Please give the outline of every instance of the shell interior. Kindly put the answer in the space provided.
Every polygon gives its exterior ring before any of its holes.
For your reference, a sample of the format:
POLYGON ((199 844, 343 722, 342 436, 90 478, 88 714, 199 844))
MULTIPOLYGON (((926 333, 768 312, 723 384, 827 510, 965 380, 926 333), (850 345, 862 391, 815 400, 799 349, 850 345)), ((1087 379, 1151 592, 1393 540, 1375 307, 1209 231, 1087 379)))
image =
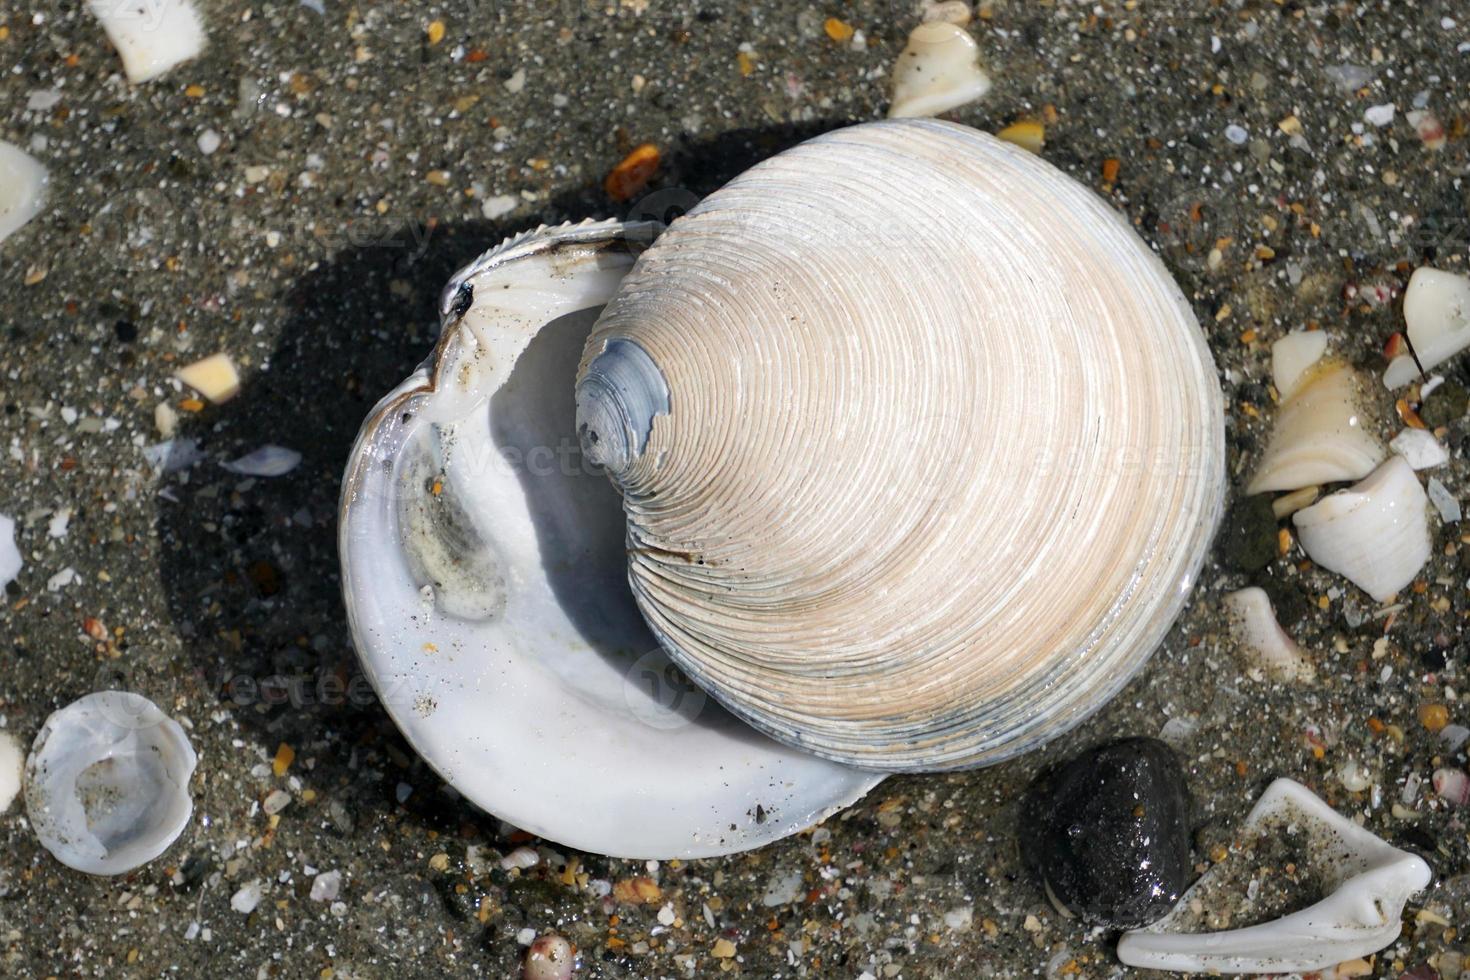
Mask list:
POLYGON ((633 263, 633 240, 652 238, 654 227, 605 222, 540 230, 505 243, 459 273, 444 292, 445 332, 431 361, 381 402, 362 430, 344 488, 340 533, 346 603, 360 658, 381 699, 416 750, 468 799, 526 831, 584 850, 636 858, 698 857, 752 848, 800 829, 860 797, 879 777, 808 756, 765 738, 730 716, 672 665, 640 617, 626 578, 624 521, 617 493, 601 472, 584 461, 574 425, 573 383, 580 354, 597 315, 633 263))
POLYGON ((133 693, 106 691, 87 695, 49 716, 34 743, 26 765, 24 781, 27 812, 39 840, 58 860, 77 870, 100 876, 125 873, 159 856, 184 831, 193 809, 188 784, 198 760, 182 728, 148 699, 133 693))

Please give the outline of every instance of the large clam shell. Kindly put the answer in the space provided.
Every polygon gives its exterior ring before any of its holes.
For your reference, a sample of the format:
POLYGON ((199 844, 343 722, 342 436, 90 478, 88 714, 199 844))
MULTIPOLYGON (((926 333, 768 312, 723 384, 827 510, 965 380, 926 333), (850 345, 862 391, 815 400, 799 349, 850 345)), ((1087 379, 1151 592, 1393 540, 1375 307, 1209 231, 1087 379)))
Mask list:
POLYGON ((639 607, 675 661, 738 715, 777 739, 834 760, 887 770, 953 769, 997 762, 1067 730, 1113 695, 1157 647, 1186 599, 1215 527, 1223 494, 1223 411, 1213 363, 1189 306, 1162 265, 1123 220, 1094 194, 1027 152, 963 126, 931 120, 895 120, 851 127, 810 140, 753 168, 697 205, 643 254, 591 332, 578 376, 578 423, 585 448, 622 490, 628 525, 628 575, 639 607))

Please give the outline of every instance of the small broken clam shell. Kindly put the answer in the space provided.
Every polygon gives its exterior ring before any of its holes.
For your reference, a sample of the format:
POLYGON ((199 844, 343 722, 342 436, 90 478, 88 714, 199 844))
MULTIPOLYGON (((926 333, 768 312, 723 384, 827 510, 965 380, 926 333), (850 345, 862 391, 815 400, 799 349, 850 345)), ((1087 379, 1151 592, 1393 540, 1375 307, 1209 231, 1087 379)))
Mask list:
POLYGON ((141 694, 106 690, 87 695, 50 715, 36 738, 25 768, 24 789, 28 817, 42 844, 63 864, 94 875, 115 875, 131 870, 161 855, 186 828, 193 809, 188 784, 198 759, 182 727, 141 694))

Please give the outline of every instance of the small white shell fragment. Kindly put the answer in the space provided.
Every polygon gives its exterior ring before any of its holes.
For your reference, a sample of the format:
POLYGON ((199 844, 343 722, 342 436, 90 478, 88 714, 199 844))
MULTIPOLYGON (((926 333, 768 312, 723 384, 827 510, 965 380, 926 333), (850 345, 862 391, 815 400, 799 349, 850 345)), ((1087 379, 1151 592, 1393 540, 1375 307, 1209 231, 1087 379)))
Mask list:
POLYGON ((538 853, 533 848, 522 846, 513 850, 500 860, 500 866, 505 870, 530 868, 538 864, 540 860, 538 853))
POLYGON ((155 471, 161 474, 165 474, 188 468, 204 458, 204 453, 199 449, 196 439, 178 438, 146 446, 142 450, 144 457, 155 471))
POLYGON ((1320 875, 1329 894, 1315 904, 1275 920, 1244 928, 1208 933, 1183 933, 1176 924, 1190 907, 1191 898, 1217 875, 1213 868, 1187 892, 1170 915, 1146 929, 1126 933, 1118 943, 1118 958, 1128 966, 1185 972, 1230 974, 1302 972, 1320 970, 1373 953, 1394 942, 1401 930, 1401 913, 1408 898, 1428 885, 1432 871, 1420 857, 1394 847, 1336 812, 1301 784, 1279 778, 1270 785, 1245 820, 1241 838, 1252 832, 1277 834, 1276 825, 1294 824, 1311 836, 1310 861, 1321 861, 1320 875))
POLYGON ((235 365, 227 354, 216 353, 177 370, 175 377, 216 404, 227 401, 239 393, 240 379, 235 365))
POLYGON ((177 428, 178 417, 177 412, 165 402, 161 402, 156 405, 154 412, 154 421, 155 427, 163 440, 171 440, 177 428))
POLYGON ((92 0, 87 4, 121 57, 125 73, 130 83, 139 84, 157 77, 179 64, 197 57, 205 48, 206 38, 201 19, 190 0, 92 0))
POLYGON ((1339 361, 1319 362, 1291 385, 1292 392, 1280 405, 1265 452, 1246 490, 1246 494, 1294 490, 1309 486, 1360 479, 1369 474, 1385 456, 1385 449, 1369 429, 1361 408, 1361 381, 1353 368, 1339 361))
POLYGON ((284 475, 295 469, 302 460, 301 453, 291 449, 271 444, 267 444, 233 461, 221 464, 222 468, 230 472, 245 476, 270 478, 284 475))
POLYGON ((1376 127, 1383 127, 1392 122, 1395 116, 1396 108, 1392 102, 1372 106, 1364 111, 1364 120, 1376 127))
POLYGON ((890 118, 935 116, 983 97, 991 88, 991 80, 979 66, 977 44, 965 30, 953 23, 938 20, 922 23, 911 32, 893 72, 893 98, 888 114, 890 118))
POLYGON ((1368 789, 1372 784, 1372 776, 1358 760, 1348 760, 1338 769, 1338 778, 1344 788, 1351 792, 1361 792, 1368 789))
POLYGON ((1410 125, 1414 127, 1424 146, 1431 150, 1438 150, 1443 148, 1447 143, 1446 135, 1443 125, 1434 113, 1430 110, 1418 109, 1407 113, 1406 118, 1410 125))
POLYGON ((14 738, 5 732, 0 732, 0 815, 6 812, 20 791, 21 785, 24 757, 14 738))
POLYGON ((1448 452, 1428 430, 1414 428, 1406 428, 1390 441, 1389 447, 1392 451, 1405 459, 1415 471, 1434 468, 1445 464, 1449 459, 1448 452))
POLYGON ((263 885, 259 879, 253 879, 243 885, 231 896, 230 903, 232 910, 247 915, 255 910, 263 896, 263 885))
POLYGON ((481 204, 482 216, 488 220, 495 220, 509 214, 521 205, 521 199, 513 195, 502 194, 486 198, 481 204))
POLYGON ((44 166, 24 151, 9 142, 0 141, 0 243, 36 216, 43 206, 49 176, 44 166))
POLYGON ((1440 733, 1440 738, 1448 747, 1451 752, 1458 751, 1460 747, 1470 740, 1470 729, 1462 725, 1452 724, 1446 726, 1440 733))
POLYGON ((1276 619, 1267 593, 1259 587, 1250 587, 1227 594, 1224 600, 1232 635, 1250 663, 1262 669, 1271 680, 1287 682, 1309 682, 1315 679, 1315 669, 1298 645, 1283 630, 1276 619))
POLYGON ((969 0, 924 0, 921 11, 921 17, 924 22, 944 22, 963 27, 971 20, 972 12, 969 0))
POLYGON ((1282 399, 1287 399, 1293 393, 1307 371, 1324 356, 1327 345, 1327 335, 1323 330, 1290 332, 1272 345, 1272 367, 1273 383, 1282 399))
POLYGON ((1300 543, 1314 563, 1344 576, 1380 602, 1409 584, 1430 555, 1430 538, 1427 520, 1427 498, 1412 469, 1403 458, 1395 454, 1354 487, 1331 494, 1293 516, 1300 543))
POLYGON ((575 970, 575 950, 564 937, 554 934, 546 934, 536 938, 528 948, 523 969, 524 980, 570 980, 575 970))
POLYGON ((1462 518, 1462 511, 1457 498, 1435 477, 1430 477, 1427 486, 1428 496, 1430 501, 1436 509, 1442 521, 1446 523, 1456 523, 1462 518))
MULTIPOLYGON (((1424 370, 1429 370, 1453 357, 1470 344, 1470 278, 1422 266, 1413 273, 1404 295, 1403 306, 1407 337, 1424 370)), ((1407 385, 1420 374, 1412 356, 1406 353, 1393 358, 1383 376, 1385 386, 1394 389, 1407 385)))
POLYGON ((1283 495, 1272 501, 1273 514, 1277 520, 1281 520, 1310 505, 1316 501, 1320 494, 1320 487, 1314 486, 1308 486, 1283 495))
POLYGON ((1470 776, 1460 769, 1440 768, 1433 773, 1433 786, 1437 795, 1455 807, 1462 807, 1470 802, 1470 776))
POLYGON ((112 875, 127 872, 158 857, 177 839, 188 823, 193 809, 188 785, 198 760, 181 726, 145 697, 128 692, 106 691, 87 695, 50 715, 36 738, 24 770, 27 814, 41 843, 62 863, 89 874, 112 875))
POLYGON ((4 515, 0 515, 0 592, 17 577, 23 565, 22 555, 15 542, 15 524, 13 519, 4 515))

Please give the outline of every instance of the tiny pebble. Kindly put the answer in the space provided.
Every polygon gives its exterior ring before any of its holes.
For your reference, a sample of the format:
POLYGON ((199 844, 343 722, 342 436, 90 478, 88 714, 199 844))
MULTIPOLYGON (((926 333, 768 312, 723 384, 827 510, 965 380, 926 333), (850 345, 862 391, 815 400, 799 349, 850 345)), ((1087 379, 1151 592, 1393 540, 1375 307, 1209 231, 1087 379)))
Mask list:
POLYGON ((311 900, 321 902, 334 902, 340 893, 341 873, 335 870, 318 874, 312 883, 310 894, 311 900))
POLYGON ((201 153, 207 156, 212 154, 220 147, 222 140, 220 134, 210 127, 204 130, 197 138, 197 146, 201 153))
POLYGON ((231 908, 236 911, 246 915, 253 912, 260 902, 263 894, 262 883, 258 878, 247 883, 234 893, 230 900, 231 908))
POLYGON ((1242 145, 1246 143, 1249 137, 1248 131, 1243 127, 1237 124, 1231 124, 1226 127, 1225 134, 1227 140, 1236 145, 1242 145))
POLYGON ((277 789, 268 794, 261 807, 267 815, 273 815, 282 812, 292 801, 292 796, 284 790, 277 789))
POLYGON ((1395 106, 1391 102, 1370 107, 1364 112, 1364 120, 1377 127, 1384 127, 1393 121, 1395 113, 1395 106))

